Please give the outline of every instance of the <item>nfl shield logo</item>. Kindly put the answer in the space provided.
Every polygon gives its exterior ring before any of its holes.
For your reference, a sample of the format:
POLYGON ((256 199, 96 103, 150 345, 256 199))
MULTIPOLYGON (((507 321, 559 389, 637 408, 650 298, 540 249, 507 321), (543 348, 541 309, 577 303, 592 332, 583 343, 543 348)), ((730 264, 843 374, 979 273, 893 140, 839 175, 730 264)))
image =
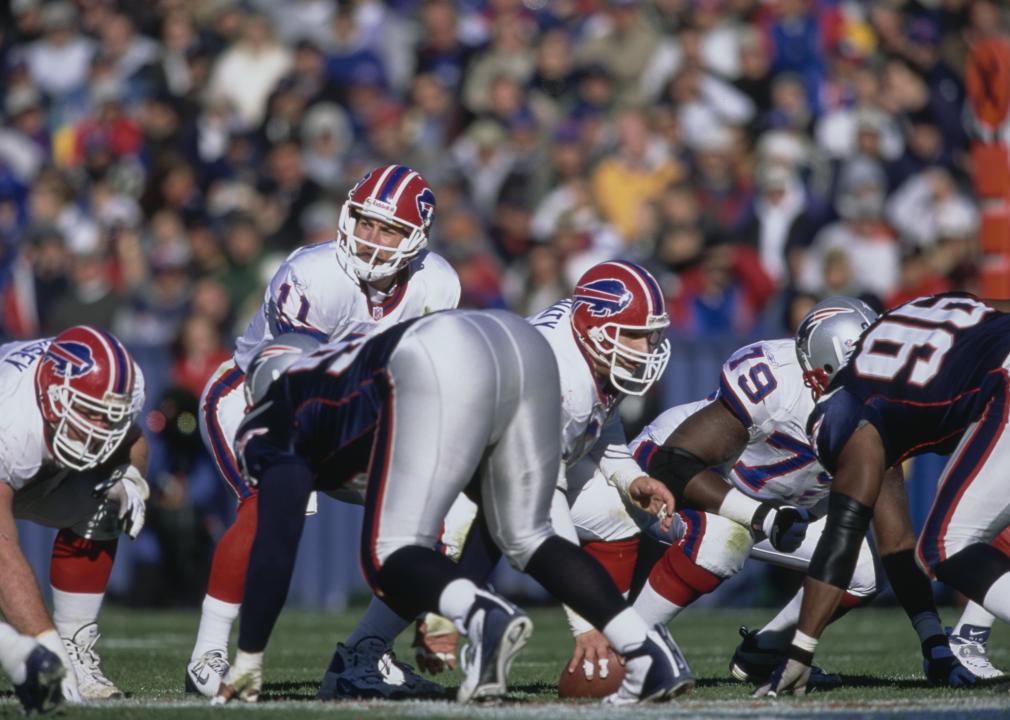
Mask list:
POLYGON ((382 319, 383 315, 383 308, 380 306, 372 306, 372 313, 373 319, 377 321, 382 319))

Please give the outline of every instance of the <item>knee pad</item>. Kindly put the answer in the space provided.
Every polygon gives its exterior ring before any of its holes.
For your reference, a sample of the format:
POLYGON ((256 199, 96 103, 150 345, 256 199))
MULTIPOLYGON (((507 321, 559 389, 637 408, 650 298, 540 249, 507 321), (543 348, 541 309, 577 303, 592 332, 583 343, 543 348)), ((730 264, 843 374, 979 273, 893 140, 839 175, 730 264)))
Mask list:
POLYGON ((549 525, 544 527, 521 535, 504 532, 500 529, 492 534, 493 539, 509 562, 517 570, 524 572, 527 565, 534 554, 546 540, 556 535, 549 525))

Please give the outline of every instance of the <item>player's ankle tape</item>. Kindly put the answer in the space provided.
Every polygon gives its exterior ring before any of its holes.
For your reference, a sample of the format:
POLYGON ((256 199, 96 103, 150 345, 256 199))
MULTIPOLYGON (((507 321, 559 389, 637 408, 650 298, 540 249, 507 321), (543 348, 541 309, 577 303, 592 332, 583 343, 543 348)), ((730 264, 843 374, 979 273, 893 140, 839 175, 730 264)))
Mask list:
POLYGON ((786 653, 788 658, 796 661, 808 666, 812 665, 814 653, 811 651, 800 648, 791 643, 786 653))

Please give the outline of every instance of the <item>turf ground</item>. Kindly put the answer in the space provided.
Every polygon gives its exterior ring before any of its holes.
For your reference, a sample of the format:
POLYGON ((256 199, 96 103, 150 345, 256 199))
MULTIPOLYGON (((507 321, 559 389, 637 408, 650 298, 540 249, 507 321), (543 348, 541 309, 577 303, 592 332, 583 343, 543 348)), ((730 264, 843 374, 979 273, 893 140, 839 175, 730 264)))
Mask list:
MULTIPOLYGON (((700 683, 687 699, 623 712, 589 703, 561 704, 556 697, 556 680, 572 646, 562 611, 554 608, 535 609, 531 612, 536 626, 532 640, 517 660, 510 677, 512 688, 506 700, 489 705, 462 707, 447 702, 322 704, 312 700, 335 641, 351 628, 361 608, 338 613, 287 611, 282 618, 267 654, 265 691, 258 706, 231 705, 216 709, 182 694, 183 671, 195 633, 197 613, 131 612, 109 608, 102 616, 103 637, 98 646, 106 673, 126 692, 129 698, 65 712, 65 718, 182 718, 190 720, 240 714, 263 718, 325 717, 339 719, 360 717, 381 718, 580 718, 645 717, 802 716, 816 713, 839 717, 1010 717, 1010 693, 996 685, 961 691, 929 688, 922 679, 918 648, 911 629, 899 610, 870 608, 852 613, 830 629, 818 650, 818 663, 844 677, 845 687, 803 699, 759 701, 749 699, 747 688, 729 679, 726 665, 738 640, 736 628, 742 623, 759 624, 772 614, 768 611, 688 612, 670 626, 684 650, 700 683)), ((993 661, 1010 669, 1010 629, 997 625, 991 643, 993 661)), ((0 717, 18 714, 5 680, 0 680, 0 717)), ((396 648, 401 658, 411 658, 406 638, 396 648)), ((454 673, 443 680, 449 687, 459 683, 454 673)), ((942 615, 953 618, 957 613, 949 608, 942 615)))

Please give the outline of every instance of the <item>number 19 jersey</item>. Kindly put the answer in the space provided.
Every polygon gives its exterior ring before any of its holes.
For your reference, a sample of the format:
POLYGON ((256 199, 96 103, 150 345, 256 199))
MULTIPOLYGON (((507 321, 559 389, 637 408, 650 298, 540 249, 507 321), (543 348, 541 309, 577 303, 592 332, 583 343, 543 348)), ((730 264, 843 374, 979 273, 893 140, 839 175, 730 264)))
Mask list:
POLYGON ((888 468, 906 458, 924 452, 950 453, 967 427, 979 417, 996 391, 1008 382, 1007 358, 1010 353, 1010 315, 998 312, 967 293, 948 293, 915 299, 882 315, 861 337, 849 361, 834 378, 826 395, 819 400, 807 424, 811 442, 825 468, 834 472, 839 455, 851 435, 866 422, 874 425, 883 441, 888 468))

